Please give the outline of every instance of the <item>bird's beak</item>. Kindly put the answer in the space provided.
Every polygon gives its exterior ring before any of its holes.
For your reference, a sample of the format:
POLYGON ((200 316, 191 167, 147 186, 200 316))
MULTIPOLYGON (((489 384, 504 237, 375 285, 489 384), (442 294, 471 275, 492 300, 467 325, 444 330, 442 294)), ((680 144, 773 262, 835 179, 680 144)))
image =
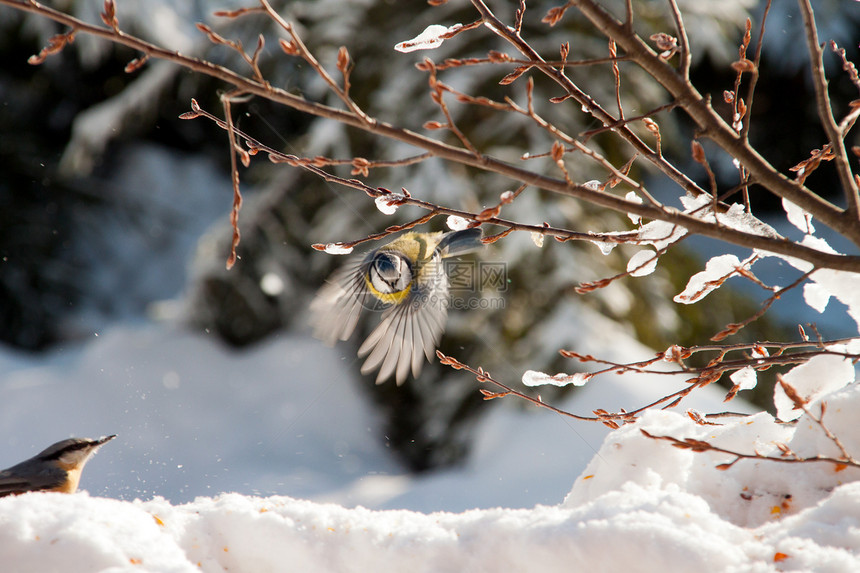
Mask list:
POLYGON ((97 446, 100 446, 110 441, 115 438, 116 438, 116 435, 110 435, 108 436, 102 437, 95 441, 97 446))

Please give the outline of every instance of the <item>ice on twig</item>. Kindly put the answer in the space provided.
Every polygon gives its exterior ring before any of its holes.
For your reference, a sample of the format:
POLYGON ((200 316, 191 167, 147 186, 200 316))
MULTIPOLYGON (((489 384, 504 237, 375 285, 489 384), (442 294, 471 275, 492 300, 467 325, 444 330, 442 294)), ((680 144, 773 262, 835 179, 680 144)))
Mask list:
POLYGON ((461 216, 452 215, 447 217, 446 222, 448 228, 454 231, 466 230, 469 226, 469 221, 461 216))
MULTIPOLYGON (((641 204, 642 200, 634 191, 630 191, 625 195, 625 199, 628 201, 637 203, 641 204)), ((631 213, 626 214, 632 222, 638 225, 641 221, 641 216, 631 213)))
POLYGON ((537 232, 531 232, 531 236, 532 240, 537 247, 540 248, 543 246, 545 237, 544 234, 537 232))
POLYGON ((738 386, 740 390, 747 390, 755 388, 757 381, 756 370, 749 366, 738 370, 731 374, 730 378, 734 384, 738 386))
POLYGON ((680 226, 672 223, 661 221, 652 221, 641 227, 638 238, 641 243, 649 244, 653 245, 655 249, 662 249, 677 241, 687 234, 687 230, 680 226))
POLYGON ((748 213, 742 204, 732 204, 726 212, 719 213, 715 216, 711 205, 712 199, 709 195, 703 194, 696 197, 686 196, 680 198, 686 214, 701 220, 711 222, 717 221, 721 224, 733 229, 764 237, 779 238, 780 236, 775 229, 748 213))
POLYGON ((627 269, 631 276, 638 277, 649 275, 655 271, 657 264, 658 258, 655 252, 649 249, 645 249, 639 251, 632 256, 628 262, 627 269))
POLYGON ((561 373, 551 376, 542 372, 527 370, 522 377, 522 381, 524 385, 531 387, 546 385, 552 385, 561 387, 569 385, 584 386, 593 375, 589 373, 578 373, 570 374, 561 373))
POLYGON ((733 229, 764 237, 779 238, 780 236, 774 228, 758 219, 754 216, 746 211, 743 205, 739 204, 732 204, 727 213, 720 213, 717 218, 720 223, 733 229))
MULTIPOLYGON (((783 380, 808 402, 812 402, 824 395, 835 391, 853 382, 856 376, 855 368, 850 358, 832 355, 820 355, 814 357, 807 362, 796 367, 784 375, 783 380)), ((796 408, 793 400, 786 395, 781 385, 777 384, 774 390, 774 404, 777 410, 777 417, 783 421, 790 421, 802 416, 802 410, 796 408)), ((860 350, 860 341, 855 340, 847 344, 841 345, 834 345, 827 347, 830 351, 839 352, 854 353, 860 350)))
POLYGON ((590 242, 598 247, 603 255, 609 255, 612 251, 616 247, 618 243, 611 242, 597 241, 595 240, 590 242))
POLYGON ((405 198, 401 195, 392 193, 378 196, 375 200, 375 203, 378 210, 384 214, 389 215, 394 214, 405 198))
POLYGON ((404 53, 420 50, 426 50, 438 48, 442 44, 444 40, 443 36, 455 32, 464 26, 459 23, 449 27, 436 24, 428 26, 424 31, 413 39, 402 42, 395 45, 395 50, 404 53))
POLYGON ((344 246, 344 243, 337 242, 339 243, 329 243, 325 245, 325 252, 329 254, 336 255, 342 255, 349 254, 353 251, 353 247, 349 246, 344 246))
POLYGON ((810 234, 814 233, 815 229, 812 223, 812 216, 800 207, 784 198, 782 200, 782 206, 786 213, 788 221, 793 225, 805 233, 810 234))
POLYGON ((741 262, 735 255, 726 254, 714 257, 707 262, 705 270, 692 276, 683 292, 675 296, 673 300, 678 303, 691 304, 703 298, 715 289, 719 288, 727 277, 737 273, 739 267, 744 267, 748 266, 748 261, 741 262))

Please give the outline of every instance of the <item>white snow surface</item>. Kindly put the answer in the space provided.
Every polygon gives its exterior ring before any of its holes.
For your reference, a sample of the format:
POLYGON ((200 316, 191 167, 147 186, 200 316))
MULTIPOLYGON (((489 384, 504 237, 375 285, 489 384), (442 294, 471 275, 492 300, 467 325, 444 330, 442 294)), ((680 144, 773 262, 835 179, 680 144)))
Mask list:
MULTIPOLYGON (((650 411, 637 423, 610 433, 600 425, 573 421, 540 409, 523 410, 516 401, 494 400, 479 424, 474 450, 465 466, 416 479, 397 466, 385 449, 380 424, 367 398, 355 389, 351 352, 329 349, 298 334, 285 335, 243 353, 225 349, 212 338, 161 325, 116 326, 87 343, 38 358, 0 350, 0 422, 5 440, 0 467, 10 466, 66 435, 120 434, 87 465, 78 495, 35 493, 0 499, 0 563, 14 565, 9 571, 65 572, 126 571, 570 571, 573 562, 577 570, 688 571, 860 571, 860 470, 821 463, 804 465, 742 460, 723 471, 715 468, 734 457, 678 449, 641 433, 708 440, 728 450, 777 454, 779 441, 802 454, 837 454, 815 423, 801 419, 795 430, 762 413, 749 417, 721 418, 718 426, 699 426, 681 411, 650 411)), ((634 407, 676 388, 679 382, 651 376, 600 376, 558 406, 585 415, 595 408, 634 407)), ((855 413, 860 407, 860 387, 853 383, 826 395, 828 427, 842 437, 848 451, 860 457, 855 413)), ((725 410, 720 391, 704 387, 682 405, 704 412, 725 410)), ((634 358, 646 351, 634 341, 620 341, 618 351, 634 358)), ((478 384, 464 375, 463 384, 478 384)))

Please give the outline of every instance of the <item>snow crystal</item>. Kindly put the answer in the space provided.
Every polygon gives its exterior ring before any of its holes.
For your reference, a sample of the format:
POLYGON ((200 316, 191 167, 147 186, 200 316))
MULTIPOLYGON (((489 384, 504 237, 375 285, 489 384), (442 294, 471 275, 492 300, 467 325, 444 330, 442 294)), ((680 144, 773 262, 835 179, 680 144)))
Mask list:
POLYGON ((283 293, 285 285, 283 279, 278 274, 271 272, 266 272, 260 280, 260 289, 266 294, 270 296, 277 296, 283 293))
POLYGON ((537 232, 531 232, 531 236, 532 240, 537 247, 540 248, 542 247, 544 243, 545 235, 541 233, 537 232))
POLYGON ((449 27, 435 24, 428 26, 421 34, 410 40, 399 43, 395 45, 395 50, 403 53, 407 53, 419 50, 426 50, 438 48, 444 41, 443 35, 455 32, 464 26, 459 23, 449 27))

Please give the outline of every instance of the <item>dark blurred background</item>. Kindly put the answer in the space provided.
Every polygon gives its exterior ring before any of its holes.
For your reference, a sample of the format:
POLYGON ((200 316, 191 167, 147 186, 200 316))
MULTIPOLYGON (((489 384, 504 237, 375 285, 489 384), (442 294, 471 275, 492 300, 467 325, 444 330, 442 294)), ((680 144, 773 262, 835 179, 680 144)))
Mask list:
MULTIPOLYGON (((226 134, 207 120, 181 121, 192 97, 218 116, 223 84, 158 61, 128 75, 122 69, 137 53, 80 35, 73 44, 38 67, 26 63, 61 27, 0 7, 0 278, 0 343, 34 354, 124 321, 172 320, 245 348, 286 329, 303 330, 309 297, 341 260, 312 250, 310 244, 354 239, 423 214, 406 208, 386 218, 362 195, 332 186, 299 170, 257 159, 241 176, 247 200, 241 215, 241 261, 228 272, 230 185, 226 134)), ((575 316, 586 306, 621 324, 652 348, 702 343, 729 322, 747 318, 767 295, 764 291, 720 289, 700 305, 682 306, 670 303, 713 246, 697 243, 664 257, 657 272, 647 278, 619 281, 586 297, 575 294, 573 286, 622 271, 631 252, 621 247, 606 257, 590 244, 547 244, 538 251, 527 236, 514 236, 489 248, 485 258, 507 264, 509 283, 502 308, 453 314, 441 350, 516 381, 525 369, 572 371, 578 366, 559 357, 557 348, 576 348, 578 334, 565 331, 562 317, 575 316)), ((354 99, 377 118, 417 130, 438 113, 427 94, 426 77, 412 66, 424 57, 483 56, 489 48, 513 52, 487 31, 464 34, 435 51, 400 55, 391 48, 434 23, 470 22, 476 18, 469 4, 456 1, 435 9, 421 4, 381 0, 374 2, 279 2, 284 17, 297 22, 304 41, 331 70, 338 47, 345 44, 356 63, 352 78, 354 99)), ((762 70, 753 107, 751 141, 783 173, 826 142, 817 120, 800 15, 792 2, 775 2, 768 20, 762 70)), ((414 384, 375 386, 370 376, 362 384, 386 415, 389 442, 409 467, 420 470, 458 462, 468 450, 468 432, 481 398, 459 375, 432 363, 414 384)), ((269 38, 261 65, 269 81, 311 99, 338 105, 309 67, 279 51, 273 26, 259 14, 234 21, 213 18, 207 1, 184 5, 120 1, 119 18, 123 29, 160 44, 245 71, 244 64, 222 47, 213 46, 192 25, 202 21, 252 47, 260 30, 269 38)), ((253 98, 235 106, 235 123, 269 145, 301 156, 400 158, 417 151, 253 98)), ((755 43, 763 4, 748 0, 713 2, 681 1, 695 54, 693 80, 701 92, 712 94, 717 109, 729 116, 721 94, 735 82, 731 68, 747 15, 752 17, 755 43)), ((498 176, 432 160, 414 166, 372 172, 368 183, 392 189, 406 187, 423 199, 472 210, 495 204, 500 193, 517 185, 498 176)), ((545 153, 552 140, 522 120, 452 103, 459 126, 486 152, 514 162, 524 152, 545 153)), ((529 223, 549 222, 580 231, 608 231, 631 227, 627 218, 529 188, 506 215, 529 223)), ((604 57, 607 43, 571 10, 562 24, 549 30, 538 20, 556 2, 530 2, 523 35, 551 59, 562 42, 571 40, 573 58, 604 57)), ((816 1, 821 40, 835 39, 856 62, 860 9, 855 1, 816 1)), ((470 93, 524 100, 524 81, 503 88, 496 82, 509 70, 487 65, 440 72, 442 80, 470 93)), ((659 116, 665 153, 706 186, 703 171, 689 160, 689 123, 677 111, 659 116)), ((628 115, 665 103, 663 92, 622 63, 624 99, 628 115)), ((609 67, 571 69, 571 78, 611 110, 614 97, 609 67)), ((553 105, 540 101, 540 112, 571 134, 596 127, 574 104, 553 105)), ((835 111, 843 112, 858 93, 829 49, 825 55, 835 111)), ((794 337, 796 318, 774 316, 745 329, 735 341, 794 337)), ((639 33, 671 32, 665 1, 636 2, 639 33)), ((824 166, 807 183, 834 202, 841 201, 834 172, 824 166)), ((601 135, 592 143, 619 166, 629 158, 629 150, 601 135)), ((782 211, 771 195, 753 193, 753 212, 766 219, 782 211)), ((63 6, 87 21, 98 22, 98 2, 74 0, 63 6)), ((733 186, 738 176, 727 157, 712 157, 722 188, 733 186)), ((594 164, 571 158, 578 182, 604 176, 594 164)), ((675 192, 650 172, 637 172, 658 193, 675 192)), ((559 95, 540 74, 533 74, 540 94, 559 95)), ((492 5, 506 19, 515 2, 492 5)), ((353 354, 361 338, 356 335, 343 352, 353 354)), ((836 323, 825 335, 843 335, 836 323)), ((441 217, 430 225, 442 229, 441 217)))

